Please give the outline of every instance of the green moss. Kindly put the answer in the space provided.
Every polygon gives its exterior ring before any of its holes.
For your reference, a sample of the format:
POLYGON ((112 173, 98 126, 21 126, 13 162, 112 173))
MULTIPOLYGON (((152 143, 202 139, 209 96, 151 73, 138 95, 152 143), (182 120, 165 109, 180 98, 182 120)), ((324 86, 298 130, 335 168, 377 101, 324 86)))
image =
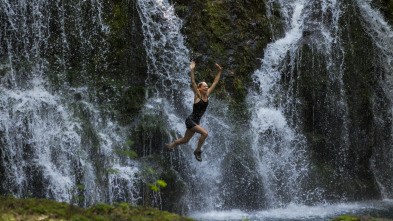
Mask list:
POLYGON ((115 153, 121 156, 125 156, 131 159, 137 158, 138 156, 138 154, 133 150, 132 150, 134 143, 133 141, 129 140, 122 146, 124 147, 118 148, 119 149, 115 150, 115 153))
POLYGON ((132 150, 123 150, 125 151, 120 150, 115 152, 120 155, 129 157, 131 159, 137 158, 138 156, 136 152, 132 150))
POLYGON ((0 196, 0 220, 95 220, 101 220, 105 221, 114 220, 144 220, 142 221, 164 220, 168 221, 173 220, 192 220, 194 219, 179 216, 179 215, 156 209, 144 207, 136 207, 130 204, 124 203, 120 203, 112 205, 100 204, 87 209, 85 209, 72 205, 44 199, 17 199, 0 196))
POLYGON ((342 216, 341 216, 337 218, 332 219, 332 221, 356 221, 360 220, 356 217, 348 215, 344 215, 342 216))
POLYGON ((245 87, 243 83, 239 78, 235 78, 233 83, 234 85, 234 87, 235 95, 238 96, 239 100, 243 100, 245 99, 246 93, 245 87))

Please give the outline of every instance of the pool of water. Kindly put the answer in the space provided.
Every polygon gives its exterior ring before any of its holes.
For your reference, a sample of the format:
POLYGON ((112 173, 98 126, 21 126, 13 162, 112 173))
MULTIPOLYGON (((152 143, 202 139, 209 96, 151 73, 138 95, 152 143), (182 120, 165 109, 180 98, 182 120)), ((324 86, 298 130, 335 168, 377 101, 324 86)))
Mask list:
POLYGON ((393 219, 393 200, 385 200, 381 201, 371 201, 348 203, 329 204, 312 206, 296 205, 291 204, 284 208, 269 209, 260 211, 247 212, 239 210, 221 211, 195 212, 187 215, 198 220, 211 221, 217 221, 221 220, 230 221, 240 221, 246 219, 252 221, 299 221, 303 220, 310 221, 329 220, 336 217, 347 214, 352 215, 370 215, 374 217, 388 218, 393 219))

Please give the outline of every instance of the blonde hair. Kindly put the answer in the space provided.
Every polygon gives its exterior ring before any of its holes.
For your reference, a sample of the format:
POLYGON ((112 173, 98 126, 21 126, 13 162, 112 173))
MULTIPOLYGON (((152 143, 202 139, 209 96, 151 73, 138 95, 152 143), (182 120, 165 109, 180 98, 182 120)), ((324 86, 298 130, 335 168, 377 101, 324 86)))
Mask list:
POLYGON ((203 83, 207 84, 205 83, 207 82, 199 82, 197 86, 197 88, 200 88, 202 85, 203 83))

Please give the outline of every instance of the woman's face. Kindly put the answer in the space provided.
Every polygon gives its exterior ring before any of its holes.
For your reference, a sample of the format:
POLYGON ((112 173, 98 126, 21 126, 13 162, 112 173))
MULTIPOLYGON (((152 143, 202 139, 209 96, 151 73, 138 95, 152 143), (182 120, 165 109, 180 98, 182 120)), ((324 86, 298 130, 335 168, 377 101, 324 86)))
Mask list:
POLYGON ((198 89, 201 93, 206 94, 208 90, 208 85, 204 82, 203 81, 201 85, 198 89))

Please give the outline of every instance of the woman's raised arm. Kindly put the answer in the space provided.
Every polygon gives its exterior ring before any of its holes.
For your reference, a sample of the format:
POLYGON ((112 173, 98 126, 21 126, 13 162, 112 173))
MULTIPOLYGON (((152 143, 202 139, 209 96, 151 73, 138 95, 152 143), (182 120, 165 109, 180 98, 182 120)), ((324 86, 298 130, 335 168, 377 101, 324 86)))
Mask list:
POLYGON ((195 81, 195 75, 194 73, 195 63, 193 60, 190 64, 191 74, 191 78, 192 88, 195 96, 200 97, 199 91, 198 90, 197 85, 195 81))
POLYGON ((213 91, 217 84, 220 78, 221 72, 222 74, 222 69, 223 69, 220 65, 216 63, 216 65, 219 69, 219 71, 214 80, 211 86, 208 90, 207 96, 209 96, 212 91, 213 91))

